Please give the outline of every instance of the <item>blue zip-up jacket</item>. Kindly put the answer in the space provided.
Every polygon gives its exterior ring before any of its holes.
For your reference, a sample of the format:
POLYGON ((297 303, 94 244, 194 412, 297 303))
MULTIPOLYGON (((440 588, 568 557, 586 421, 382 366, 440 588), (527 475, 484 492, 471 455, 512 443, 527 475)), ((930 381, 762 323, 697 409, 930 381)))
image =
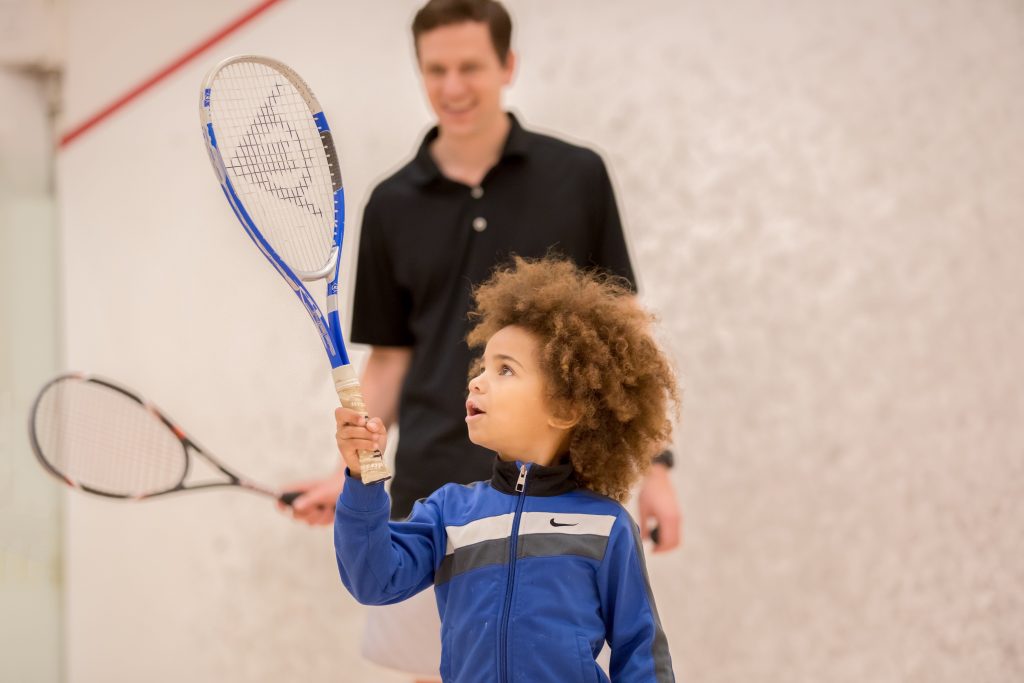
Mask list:
POLYGON ((568 459, 547 467, 496 460, 492 480, 465 486, 450 483, 416 504, 406 521, 389 522, 390 501, 382 485, 365 485, 349 476, 337 504, 334 539, 342 583, 360 603, 379 605, 402 601, 433 584, 442 624, 441 676, 446 683, 596 683, 609 681, 595 659, 606 640, 611 648, 610 672, 613 683, 664 683, 674 680, 669 652, 650 588, 638 529, 624 507, 608 498, 577 487, 568 459))

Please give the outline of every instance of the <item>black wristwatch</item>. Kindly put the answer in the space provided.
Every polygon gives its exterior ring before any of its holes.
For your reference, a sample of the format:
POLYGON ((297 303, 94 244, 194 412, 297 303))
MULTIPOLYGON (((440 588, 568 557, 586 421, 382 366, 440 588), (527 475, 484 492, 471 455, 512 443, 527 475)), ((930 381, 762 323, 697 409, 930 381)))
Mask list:
POLYGON ((659 463, 670 469, 674 466, 674 455, 672 451, 666 449, 657 455, 652 459, 652 463, 659 463))

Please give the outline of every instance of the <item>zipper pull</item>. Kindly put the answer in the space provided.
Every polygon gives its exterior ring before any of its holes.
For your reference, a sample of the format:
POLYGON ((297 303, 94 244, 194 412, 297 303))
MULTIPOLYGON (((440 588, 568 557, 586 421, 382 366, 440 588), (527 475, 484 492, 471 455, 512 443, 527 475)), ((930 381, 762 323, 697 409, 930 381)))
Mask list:
POLYGON ((517 493, 523 492, 525 488, 525 482, 527 474, 527 465, 523 464, 521 467, 519 477, 517 481, 515 489, 517 493))

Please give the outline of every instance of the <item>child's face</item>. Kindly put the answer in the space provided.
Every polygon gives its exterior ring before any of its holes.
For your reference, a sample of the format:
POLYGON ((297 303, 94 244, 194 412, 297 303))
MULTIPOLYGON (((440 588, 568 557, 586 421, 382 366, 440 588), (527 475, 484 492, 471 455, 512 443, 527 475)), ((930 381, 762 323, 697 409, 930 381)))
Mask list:
POLYGON ((569 429, 549 411, 545 397, 546 378, 539 363, 539 341, 522 327, 508 326, 500 330, 488 340, 484 353, 482 371, 470 381, 466 420, 470 441, 497 452, 503 458, 547 464, 566 447, 569 429))

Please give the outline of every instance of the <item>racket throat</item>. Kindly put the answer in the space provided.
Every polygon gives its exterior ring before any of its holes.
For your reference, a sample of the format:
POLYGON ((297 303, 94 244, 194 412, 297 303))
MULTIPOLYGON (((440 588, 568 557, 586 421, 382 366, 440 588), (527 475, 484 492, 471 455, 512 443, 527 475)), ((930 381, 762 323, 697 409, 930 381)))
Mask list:
POLYGON ((330 280, 334 279, 336 267, 340 256, 340 247, 334 246, 331 250, 327 259, 323 266, 317 270, 307 271, 293 269, 296 276, 304 282, 317 281, 324 279, 330 280))
POLYGON ((193 455, 198 456, 188 458, 185 475, 181 483, 182 489, 208 488, 222 486, 237 486, 242 485, 242 480, 237 476, 212 459, 198 446, 190 440, 185 440, 186 447, 191 449, 193 455))

